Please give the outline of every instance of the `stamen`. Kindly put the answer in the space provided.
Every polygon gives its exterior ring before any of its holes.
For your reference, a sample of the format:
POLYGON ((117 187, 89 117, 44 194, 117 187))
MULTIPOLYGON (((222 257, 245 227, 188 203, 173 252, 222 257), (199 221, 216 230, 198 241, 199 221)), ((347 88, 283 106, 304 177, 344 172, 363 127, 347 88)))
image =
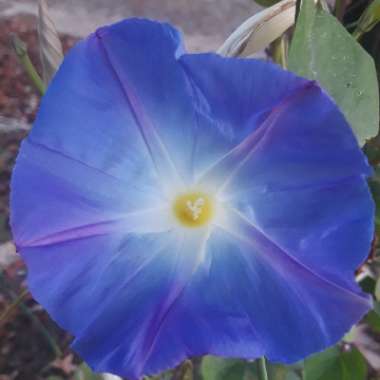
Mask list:
POLYGON ((198 198, 194 203, 194 205, 189 199, 186 203, 186 204, 188 208, 191 212, 192 214, 193 220, 197 220, 202 212, 202 207, 203 207, 205 202, 203 198, 198 198))
POLYGON ((190 227, 198 227, 203 225, 210 221, 214 214, 214 203, 211 197, 207 194, 200 192, 190 192, 179 195, 175 200, 173 204, 173 210, 174 214, 179 222, 183 225, 190 227))

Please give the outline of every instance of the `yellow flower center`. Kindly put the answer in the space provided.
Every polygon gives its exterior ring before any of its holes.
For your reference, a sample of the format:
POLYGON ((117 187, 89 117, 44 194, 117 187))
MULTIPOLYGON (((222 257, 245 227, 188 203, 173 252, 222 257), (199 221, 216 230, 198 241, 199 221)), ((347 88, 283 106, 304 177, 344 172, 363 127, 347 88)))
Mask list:
POLYGON ((214 214, 214 202, 212 198, 207 194, 199 191, 195 191, 182 194, 175 198, 173 205, 173 210, 174 214, 179 222, 183 225, 187 227, 200 227, 208 223, 212 218, 214 214))

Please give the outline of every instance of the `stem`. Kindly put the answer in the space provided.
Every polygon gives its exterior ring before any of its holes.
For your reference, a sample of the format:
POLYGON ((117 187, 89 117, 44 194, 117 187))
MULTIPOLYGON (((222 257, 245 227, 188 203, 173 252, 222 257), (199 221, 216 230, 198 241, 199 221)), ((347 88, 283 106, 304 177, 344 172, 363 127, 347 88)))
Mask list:
POLYGON ((202 380, 203 378, 201 373, 201 369, 202 357, 195 357, 191 359, 193 367, 193 371, 192 376, 193 374, 193 380, 202 380))
POLYGON ((296 3, 295 19, 295 23, 296 23, 298 18, 301 7, 301 0, 297 0, 296 3))
POLYGON ((274 41, 273 40, 272 47, 272 56, 273 60, 283 68, 286 69, 287 67, 287 58, 288 42, 287 37, 286 35, 282 35, 274 41))
POLYGON ((358 27, 357 27, 352 34, 352 37, 357 41, 359 41, 362 36, 363 36, 364 32, 363 30, 362 30, 358 27))
POLYGON ((28 76, 36 88, 42 96, 45 92, 45 87, 43 82, 41 78, 37 72, 28 54, 26 44, 15 34, 11 36, 11 42, 14 50, 20 62, 28 76))
POLYGON ((22 302, 18 305, 24 314, 25 314, 31 319, 35 326, 39 331, 42 336, 43 336, 50 347, 55 356, 56 357, 60 357, 62 356, 62 352, 55 340, 39 319, 31 312, 27 306, 25 306, 22 302))
POLYGON ((62 356, 62 352, 52 336, 42 323, 24 303, 23 300, 28 293, 27 290, 23 291, 20 295, 16 295, 12 289, 6 283, 2 273, 0 272, 0 287, 13 301, 11 306, 11 310, 7 309, 2 315, 2 322, 8 318, 10 313, 16 306, 27 316, 28 316, 34 325, 45 339, 55 356, 58 357, 62 356))
POLYGON ((182 380, 193 379, 193 364, 191 360, 187 360, 182 363, 182 364, 178 366, 174 372, 173 376, 171 380, 182 380))
POLYGON ((28 294, 29 293, 27 289, 24 289, 17 297, 5 310, 0 316, 0 323, 2 324, 6 323, 14 310, 17 309, 22 302, 28 294))
POLYGON ((265 357, 262 357, 257 360, 257 364, 258 376, 259 380, 268 380, 268 376, 267 372, 266 363, 265 357))

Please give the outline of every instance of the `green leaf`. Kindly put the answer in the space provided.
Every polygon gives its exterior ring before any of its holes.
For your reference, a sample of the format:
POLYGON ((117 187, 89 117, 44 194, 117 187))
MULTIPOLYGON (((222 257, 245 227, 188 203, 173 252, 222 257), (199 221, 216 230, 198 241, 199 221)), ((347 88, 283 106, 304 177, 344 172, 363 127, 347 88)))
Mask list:
POLYGON ((380 317, 380 302, 375 301, 373 307, 374 312, 380 317))
POLYGON ((359 282, 359 284, 362 290, 366 293, 373 294, 375 290, 376 282, 372 277, 367 276, 359 282))
POLYGON ((75 380, 101 380, 103 379, 101 375, 96 374, 84 363, 82 363, 78 368, 74 376, 75 380))
POLYGON ((267 364, 268 377, 272 380, 285 380, 288 372, 288 369, 284 366, 281 365, 267 364))
POLYGON ((305 380, 340 380, 339 351, 336 347, 334 347, 316 355, 314 355, 305 361, 305 380))
POLYGON ((370 189, 374 200, 377 207, 376 206, 375 215, 375 221, 377 229, 379 229, 380 225, 380 172, 379 168, 375 168, 373 175, 371 177, 368 182, 369 182, 370 189))
POLYGON ((202 361, 201 368, 201 373, 204 380, 243 380, 244 378, 248 363, 242 360, 229 359, 225 359, 212 356, 205 356, 202 361))
POLYGON ((357 325, 355 325, 343 336, 342 341, 346 343, 354 343, 356 338, 358 329, 357 325))
POLYGON ((376 312, 372 310, 366 316, 364 320, 375 332, 380 333, 380 317, 376 312))
MULTIPOLYGON (((202 361, 201 368, 201 372, 203 380, 259 380, 257 368, 257 362, 233 359, 227 359, 211 356, 205 356, 202 361)), ((268 378, 271 380, 301 380, 301 377, 296 374, 298 367, 294 366, 286 366, 278 364, 274 364, 267 361, 268 378)))
POLYGON ((373 309, 365 316, 364 320, 376 333, 380 333, 380 302, 376 301, 374 301, 373 305, 373 309))
POLYGON ((378 279, 376 283, 375 292, 375 298, 378 300, 380 300, 380 279, 378 279))
POLYGON ((353 348, 349 351, 341 354, 341 360, 343 371, 344 377, 341 379, 350 380, 366 380, 367 376, 368 369, 366 361, 362 354, 355 348, 353 348))
POLYGON ((279 2, 281 0, 255 0, 256 3, 262 6, 267 7, 271 6, 279 2))
POLYGON ((380 0, 373 0, 368 6, 359 19, 357 26, 353 34, 354 38, 359 39, 363 34, 368 32, 375 27, 380 20, 380 0))
POLYGON ((355 348, 353 348, 349 351, 345 352, 341 352, 339 348, 334 347, 315 355, 305 361, 305 380, 365 380, 367 375, 367 365, 365 360, 361 353, 355 348))
POLYGON ((303 0, 289 54, 289 69, 300 75, 319 82, 324 89, 332 96, 350 123, 360 144, 363 145, 367 139, 377 135, 379 127, 379 97, 375 65, 373 60, 337 20, 336 18, 314 4, 314 0, 303 0))
POLYGON ((286 374, 285 380, 302 380, 302 379, 296 372, 292 371, 291 371, 286 374))

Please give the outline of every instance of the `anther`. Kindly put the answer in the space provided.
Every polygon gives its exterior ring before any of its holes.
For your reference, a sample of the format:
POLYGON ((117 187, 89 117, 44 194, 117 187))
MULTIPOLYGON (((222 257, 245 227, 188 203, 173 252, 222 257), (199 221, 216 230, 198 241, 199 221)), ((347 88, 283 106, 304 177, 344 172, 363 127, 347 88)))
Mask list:
POLYGON ((189 227, 196 227, 201 226, 209 222, 212 217, 214 213, 214 203, 211 197, 207 194, 200 192, 190 192, 179 195, 174 201, 173 206, 173 211, 178 221, 183 225, 189 227))

